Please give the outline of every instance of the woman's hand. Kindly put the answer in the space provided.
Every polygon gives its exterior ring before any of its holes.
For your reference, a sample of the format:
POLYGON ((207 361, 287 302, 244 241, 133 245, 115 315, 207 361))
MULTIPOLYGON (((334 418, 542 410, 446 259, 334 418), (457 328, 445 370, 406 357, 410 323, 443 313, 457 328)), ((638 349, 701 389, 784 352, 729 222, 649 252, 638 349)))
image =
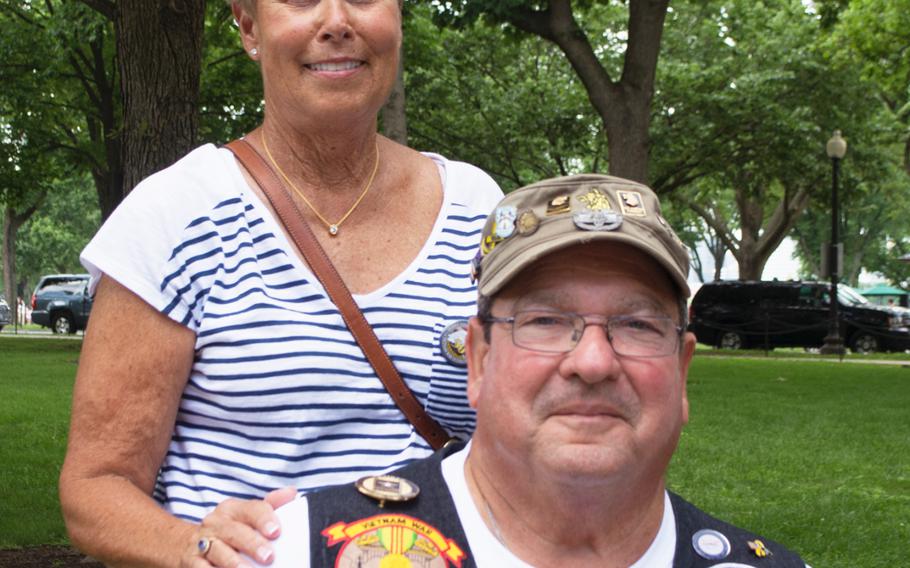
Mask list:
POLYGON ((297 491, 291 486, 270 492, 263 500, 228 499, 222 502, 208 515, 204 518, 196 534, 196 538, 187 548, 180 565, 186 568, 208 568, 212 566, 228 568, 235 568, 239 566, 249 566, 242 554, 261 564, 270 564, 273 559, 273 550, 268 541, 278 537, 280 533, 280 526, 274 510, 294 499, 297 491), (203 548, 209 549, 203 554, 203 548), (211 543, 206 546, 206 541, 211 543))

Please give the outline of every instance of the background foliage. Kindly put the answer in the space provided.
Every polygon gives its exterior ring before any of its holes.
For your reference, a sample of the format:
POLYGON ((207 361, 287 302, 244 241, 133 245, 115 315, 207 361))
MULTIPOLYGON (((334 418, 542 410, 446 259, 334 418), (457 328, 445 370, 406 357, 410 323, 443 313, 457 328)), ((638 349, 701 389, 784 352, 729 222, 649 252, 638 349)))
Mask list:
MULTIPOLYGON (((843 167, 843 220, 847 281, 855 284, 862 270, 881 273, 889 282, 903 286, 910 278, 910 266, 895 259, 910 252, 910 231, 904 222, 910 210, 910 0, 763 0, 677 0, 667 9, 651 114, 648 178, 665 200, 669 216, 692 250, 701 252, 694 265, 731 254, 738 260, 742 277, 759 277, 768 258, 786 236, 795 239, 804 277, 819 277, 819 249, 828 232, 830 167, 823 144, 837 127, 851 143, 843 167)), ((533 13, 541 13, 551 2, 526 0, 440 2, 408 0, 405 11, 405 78, 410 145, 477 164, 492 174, 507 190, 543 177, 588 171, 609 172, 608 140, 603 123, 575 69, 557 45, 515 26, 533 13)), ((119 180, 120 97, 112 24, 84 2, 0 0, 1 47, 8 55, 0 65, 0 175, 0 199, 6 220, 36 212, 14 234, 18 285, 27 291, 42 273, 60 267, 78 269, 76 254, 98 225, 97 203, 119 180)), ((243 55, 226 3, 207 2, 198 141, 220 143, 255 128, 263 111, 257 67, 243 55)), ((602 69, 617 84, 622 79, 629 36, 629 4, 618 0, 571 3, 572 17, 590 44, 602 69)))

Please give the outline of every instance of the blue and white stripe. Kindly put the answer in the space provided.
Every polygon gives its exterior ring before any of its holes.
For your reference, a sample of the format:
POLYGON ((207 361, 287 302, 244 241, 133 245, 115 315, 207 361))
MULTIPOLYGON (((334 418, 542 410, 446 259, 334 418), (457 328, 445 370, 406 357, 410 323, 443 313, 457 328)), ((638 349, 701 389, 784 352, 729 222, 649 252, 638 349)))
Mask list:
MULTIPOLYGON (((246 191, 206 190, 220 197, 176 227, 169 226, 170 243, 155 274, 155 295, 145 299, 197 333, 196 356, 179 409, 174 433, 158 478, 154 496, 173 514, 196 521, 226 497, 251 498, 290 484, 305 492, 327 485, 348 482, 365 474, 387 471, 431 452, 428 446, 397 409, 318 282, 291 252, 279 227, 260 202, 246 191)), ((470 282, 470 260, 474 256, 486 215, 500 196, 494 183, 476 169, 433 156, 447 177, 444 207, 423 252, 403 274, 377 292, 355 298, 404 379, 433 416, 452 434, 466 437, 474 428, 474 415, 465 398, 465 370, 447 363, 440 352, 439 337, 448 324, 475 313, 476 288, 470 282)), ((89 269, 108 273, 129 287, 127 255, 110 252, 129 245, 102 231, 82 256, 89 269)), ((145 282, 130 287, 142 295, 153 283, 145 282)), ((243 187, 237 171, 229 186, 243 187)))

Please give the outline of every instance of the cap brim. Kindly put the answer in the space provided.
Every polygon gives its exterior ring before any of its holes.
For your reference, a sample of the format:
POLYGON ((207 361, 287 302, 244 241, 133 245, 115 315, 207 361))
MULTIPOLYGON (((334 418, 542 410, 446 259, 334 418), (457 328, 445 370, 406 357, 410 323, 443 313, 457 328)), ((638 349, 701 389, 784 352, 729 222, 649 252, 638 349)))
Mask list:
MULTIPOLYGON (((542 241, 538 240, 530 241, 533 245, 512 254, 516 257, 501 270, 484 274, 479 291, 481 295, 489 297, 500 291, 504 286, 526 268, 538 260, 550 254, 577 244, 587 244, 604 241, 626 244, 639 250, 655 260, 665 271, 686 299, 691 293, 686 277, 682 275, 672 259, 658 249, 650 246, 639 238, 619 232, 605 231, 576 231, 568 233, 560 233, 557 237, 542 241)), ((512 243, 509 245, 521 247, 521 243, 512 243)), ((490 254, 495 254, 495 250, 490 254)))

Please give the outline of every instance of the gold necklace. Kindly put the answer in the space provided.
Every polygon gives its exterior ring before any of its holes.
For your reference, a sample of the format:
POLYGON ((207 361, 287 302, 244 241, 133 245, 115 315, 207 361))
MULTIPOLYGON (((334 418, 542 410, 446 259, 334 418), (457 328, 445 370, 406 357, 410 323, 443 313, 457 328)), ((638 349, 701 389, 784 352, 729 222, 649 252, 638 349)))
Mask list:
POLYGON ((349 217, 362 201, 371 187, 378 169, 379 159, 378 141, 374 142, 376 156, 372 172, 366 184, 359 197, 341 218, 337 222, 333 223, 329 222, 313 205, 302 192, 289 178, 276 162, 271 153, 266 142, 266 138, 263 133, 261 137, 263 147, 271 163, 286 182, 322 222, 327 226, 329 234, 334 237, 338 234, 340 225, 349 217))

